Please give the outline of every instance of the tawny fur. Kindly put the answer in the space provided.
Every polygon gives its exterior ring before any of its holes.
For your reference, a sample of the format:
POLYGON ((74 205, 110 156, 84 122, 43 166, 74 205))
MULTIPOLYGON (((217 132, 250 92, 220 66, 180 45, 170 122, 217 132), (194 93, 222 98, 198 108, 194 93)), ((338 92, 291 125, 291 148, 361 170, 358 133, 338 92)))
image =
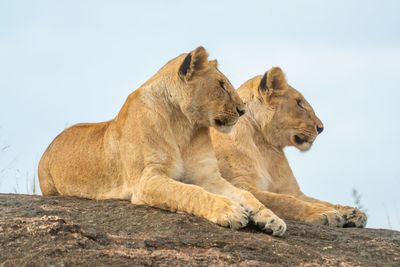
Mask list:
POLYGON ((272 68, 264 76, 257 76, 244 83, 237 91, 247 105, 247 111, 229 135, 222 135, 215 131, 211 132, 214 147, 222 176, 236 186, 249 191, 267 207, 282 218, 335 226, 351 226, 364 227, 366 223, 366 215, 357 209, 346 206, 335 205, 309 197, 302 193, 289 165, 283 150, 284 146, 294 146, 303 151, 308 150, 318 134, 323 128, 322 122, 318 118, 310 105, 299 92, 287 84, 284 74, 280 68, 272 68))
POLYGON ((263 205, 250 193, 235 187, 221 177, 211 142, 209 127, 213 127, 222 132, 229 132, 236 123, 245 106, 227 78, 218 70, 216 61, 208 61, 208 54, 202 46, 187 54, 183 54, 170 61, 149 80, 129 96, 116 118, 108 122, 89 124, 78 124, 67 129, 54 140, 43 155, 39 165, 39 177, 41 189, 44 195, 64 195, 100 199, 116 198, 129 200, 134 204, 143 204, 168 210, 185 212, 200 216, 223 226, 238 228, 245 226, 249 219, 268 232, 277 235, 282 235, 286 229, 285 223, 263 205))

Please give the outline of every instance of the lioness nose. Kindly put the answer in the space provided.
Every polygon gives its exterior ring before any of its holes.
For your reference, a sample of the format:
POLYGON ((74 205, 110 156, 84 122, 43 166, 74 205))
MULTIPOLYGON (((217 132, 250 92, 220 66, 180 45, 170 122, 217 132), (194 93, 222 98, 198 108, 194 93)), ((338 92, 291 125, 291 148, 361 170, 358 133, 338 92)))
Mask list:
POLYGON ((323 126, 318 126, 317 124, 316 128, 319 135, 323 130, 324 129, 323 126))
POLYGON ((241 110, 237 107, 236 109, 240 117, 241 116, 245 114, 245 110, 241 110))

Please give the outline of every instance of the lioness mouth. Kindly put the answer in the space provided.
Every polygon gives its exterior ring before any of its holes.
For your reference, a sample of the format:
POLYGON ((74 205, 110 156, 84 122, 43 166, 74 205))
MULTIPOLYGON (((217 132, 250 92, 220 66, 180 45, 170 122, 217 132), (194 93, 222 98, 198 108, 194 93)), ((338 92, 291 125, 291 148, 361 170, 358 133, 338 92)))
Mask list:
POLYGON ((215 119, 215 121, 216 125, 220 126, 224 126, 225 124, 225 123, 218 119, 215 119))
POLYGON ((299 137, 300 136, 295 135, 294 138, 295 142, 300 145, 301 145, 306 142, 306 140, 299 137))

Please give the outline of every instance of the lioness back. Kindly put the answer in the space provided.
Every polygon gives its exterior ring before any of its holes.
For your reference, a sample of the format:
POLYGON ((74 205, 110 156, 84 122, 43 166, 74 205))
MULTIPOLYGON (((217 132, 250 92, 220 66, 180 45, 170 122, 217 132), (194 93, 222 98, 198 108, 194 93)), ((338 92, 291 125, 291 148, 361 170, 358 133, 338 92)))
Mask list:
MULTIPOLYGON (((40 161, 38 170, 41 189, 44 195, 60 195, 77 196, 98 199, 116 198, 125 199, 130 199, 132 196, 120 170, 121 166, 119 140, 121 137, 121 132, 120 122, 125 119, 125 113, 123 109, 117 118, 110 121, 98 123, 84 123, 75 125, 68 128, 56 137, 44 153, 40 161)), ((135 91, 128 98, 130 105, 137 108, 138 113, 140 113, 140 106, 139 91, 135 91)), ((141 146, 135 146, 139 156, 140 154, 141 146)), ((135 165, 140 168, 140 160, 138 160, 135 165)))
MULTIPOLYGON (((112 170, 119 161, 106 148, 106 146, 110 147, 105 138, 106 132, 110 124, 108 121, 103 123, 83 124, 74 125, 64 131, 53 141, 44 154, 39 164, 39 173, 41 189, 44 195, 64 195, 85 197, 98 199, 103 198, 109 189, 111 182, 108 175, 112 173, 112 170), (90 173, 90 175, 82 175, 82 169, 85 169, 85 173, 90 173), (54 179, 51 177, 63 177, 63 179, 54 179), (75 186, 68 186, 73 183, 75 186)), ((121 183, 121 179, 114 173, 112 182, 114 187, 121 183)))

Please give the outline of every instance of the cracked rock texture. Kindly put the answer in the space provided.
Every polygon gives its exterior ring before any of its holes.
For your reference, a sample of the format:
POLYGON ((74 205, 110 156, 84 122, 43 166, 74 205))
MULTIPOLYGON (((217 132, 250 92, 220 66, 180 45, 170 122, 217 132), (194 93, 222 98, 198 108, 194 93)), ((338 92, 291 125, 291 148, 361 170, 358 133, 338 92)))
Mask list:
POLYGON ((288 230, 282 238, 273 237, 261 232, 252 226, 236 231, 214 225, 206 220, 190 215, 173 213, 149 207, 132 205, 128 201, 112 200, 99 201, 69 197, 49 197, 25 195, 0 194, 0 266, 72 266, 76 265, 91 266, 145 266, 149 265, 174 266, 224 266, 228 265, 245 266, 400 266, 400 232, 374 229, 334 228, 287 221, 288 230))

